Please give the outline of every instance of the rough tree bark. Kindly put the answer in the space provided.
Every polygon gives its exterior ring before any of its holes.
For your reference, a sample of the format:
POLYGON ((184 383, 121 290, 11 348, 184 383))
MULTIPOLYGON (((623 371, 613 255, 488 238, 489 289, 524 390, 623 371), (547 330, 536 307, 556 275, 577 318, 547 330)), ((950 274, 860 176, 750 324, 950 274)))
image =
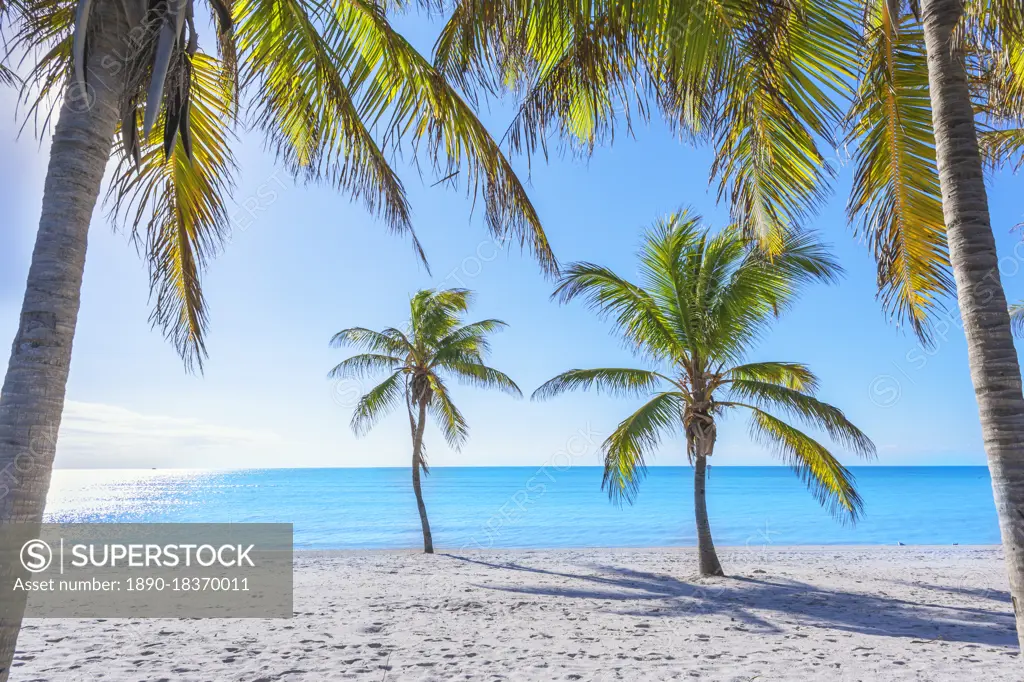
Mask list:
POLYGON ((698 543, 699 567, 701 576, 724 576, 712 539, 706 503, 706 470, 707 456, 699 455, 695 457, 694 476, 694 502, 698 543))
MULTIPOLYGON (((0 524, 39 524, 43 517, 63 408, 85 262, 88 230, 110 154, 117 121, 118 100, 123 83, 118 69, 114 67, 125 33, 118 2, 101 0, 93 10, 88 87, 71 84, 66 93, 52 140, 39 225, 18 327, 0 397, 0 524)), ((24 610, 25 601, 6 603, 0 618, 0 682, 8 679, 24 610)))
POLYGON ((422 492, 420 470, 423 462, 422 457, 422 449, 426 418, 426 401, 420 400, 418 418, 414 425, 413 440, 412 480, 422 527, 424 543, 424 552, 430 554, 434 553, 431 532, 422 492))
POLYGON ((963 12, 962 0, 923 0, 921 5, 927 56, 937 161, 951 261, 957 286, 958 301, 967 343, 971 376, 975 391, 994 492, 1017 625, 1018 637, 1024 651, 1024 464, 1024 401, 1019 363, 1013 343, 1006 299, 1000 278, 998 257, 992 230, 968 82, 962 58, 953 52, 950 37, 963 12))

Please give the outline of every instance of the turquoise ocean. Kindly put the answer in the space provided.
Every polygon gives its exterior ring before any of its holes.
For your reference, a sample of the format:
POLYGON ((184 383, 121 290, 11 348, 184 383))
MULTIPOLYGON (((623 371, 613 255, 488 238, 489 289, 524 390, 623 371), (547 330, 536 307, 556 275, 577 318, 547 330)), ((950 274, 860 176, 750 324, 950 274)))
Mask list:
MULTIPOLYGON (((419 524, 408 468, 338 468, 211 471, 161 470, 56 470, 48 502, 47 522, 293 522, 296 549, 353 549, 414 548, 421 545, 419 524)), ((651 467, 634 505, 612 505, 601 488, 602 471, 597 467, 548 467, 434 468, 425 480, 424 491, 436 547, 456 550, 467 548, 651 547, 694 545, 692 469, 685 467, 651 467)), ((840 523, 819 507, 802 482, 786 467, 710 467, 708 502, 715 544, 737 546, 853 544, 966 545, 999 543, 999 535, 988 470, 983 467, 852 467, 865 505, 863 517, 854 525, 840 523)))

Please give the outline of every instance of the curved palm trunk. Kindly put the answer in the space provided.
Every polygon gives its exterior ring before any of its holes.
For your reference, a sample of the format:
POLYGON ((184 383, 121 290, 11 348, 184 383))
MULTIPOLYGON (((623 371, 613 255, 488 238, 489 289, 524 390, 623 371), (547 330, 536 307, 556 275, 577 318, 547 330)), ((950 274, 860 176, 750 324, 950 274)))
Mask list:
POLYGON ((1012 339, 1007 305, 1000 277, 967 78, 961 59, 951 49, 950 36, 963 11, 961 0, 923 0, 922 6, 938 167, 951 261, 957 285, 958 301, 968 346, 969 362, 978 405, 1011 587, 1019 641, 1024 649, 1024 493, 1024 404, 1019 363, 1012 339))
POLYGON ((426 417, 426 402, 420 401, 418 420, 414 423, 413 430, 412 480, 422 527, 424 542, 424 552, 429 554, 433 553, 432 536, 422 493, 420 471, 422 464, 422 448, 426 417))
MULTIPOLYGON (((73 85, 67 92, 53 136, 38 232, 30 267, 20 319, 0 397, 0 524, 41 522, 48 491, 63 407, 85 261, 88 230, 110 153, 116 125, 122 69, 97 67, 90 68, 87 92, 73 85)), ((92 23, 97 29, 90 37, 90 64, 109 64, 117 58, 124 33, 117 2, 102 0, 95 6, 92 23)), ((8 679, 25 605, 7 603, 0 617, 0 682, 8 679)), ((8 570, 0 582, 11 577, 8 570)))
POLYGON ((724 576, 712 539, 706 504, 706 456, 699 455, 695 458, 694 477, 694 499, 697 535, 698 541, 699 568, 701 576, 724 576))

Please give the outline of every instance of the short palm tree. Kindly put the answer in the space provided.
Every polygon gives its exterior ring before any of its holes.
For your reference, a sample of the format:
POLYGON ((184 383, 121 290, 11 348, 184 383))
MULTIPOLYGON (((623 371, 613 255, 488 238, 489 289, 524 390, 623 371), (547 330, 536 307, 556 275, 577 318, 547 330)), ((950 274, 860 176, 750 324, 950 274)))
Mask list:
POLYGON ((425 553, 433 553, 433 541, 421 487, 421 472, 429 474, 424 449, 424 434, 428 412, 432 416, 451 447, 459 449, 468 436, 468 425, 453 401, 446 382, 449 378, 479 387, 498 389, 517 397, 522 395, 517 385, 505 374, 486 365, 484 360, 490 349, 487 336, 508 326, 503 322, 494 318, 463 325, 463 318, 472 300, 472 292, 463 289, 421 290, 411 300, 408 330, 388 328, 379 332, 357 327, 340 331, 330 340, 333 347, 353 346, 368 351, 343 361, 332 369, 329 375, 333 379, 364 378, 382 373, 389 375, 360 399, 351 421, 352 428, 359 435, 365 434, 381 419, 403 403, 407 409, 412 440, 412 482, 421 521, 425 553))
POLYGON ((568 266, 554 295, 565 303, 581 297, 601 315, 612 319, 630 348, 659 368, 655 370, 619 368, 569 370, 546 382, 532 396, 543 400, 570 390, 591 388, 617 395, 647 398, 645 404, 619 424, 603 445, 605 455, 604 486, 613 501, 632 501, 645 472, 646 460, 665 435, 680 432, 685 436, 687 457, 694 466, 694 501, 701 575, 723 575, 712 539, 705 498, 705 476, 708 458, 713 454, 719 421, 730 411, 749 412, 751 436, 773 449, 804 480, 816 498, 834 515, 853 522, 863 508, 851 474, 822 443, 777 415, 792 416, 862 456, 874 457, 874 444, 836 408, 814 397, 819 381, 805 365, 791 362, 744 362, 746 354, 806 282, 832 280, 840 271, 835 261, 808 236, 787 235, 771 260, 750 245, 734 226, 712 235, 698 220, 683 211, 659 222, 647 235, 640 254, 639 285, 626 280, 604 267, 583 262, 568 266))

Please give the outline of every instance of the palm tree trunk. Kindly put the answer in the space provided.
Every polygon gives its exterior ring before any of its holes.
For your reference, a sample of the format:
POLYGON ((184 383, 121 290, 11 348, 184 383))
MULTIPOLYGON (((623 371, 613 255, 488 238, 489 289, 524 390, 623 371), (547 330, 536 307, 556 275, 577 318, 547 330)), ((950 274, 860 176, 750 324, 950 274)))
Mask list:
POLYGON ((694 477, 694 498, 699 560, 699 568, 701 576, 720 576, 724 575, 713 544, 706 504, 706 456, 699 455, 695 458, 694 477))
MULTIPOLYGON (((109 157, 116 125, 123 68, 99 68, 100 63, 115 66, 125 31, 117 2, 102 0, 95 7, 91 25, 97 28, 90 37, 90 67, 88 88, 68 87, 53 136, 38 231, 28 276, 20 319, 0 397, 0 524, 39 524, 42 518, 50 481, 64 401, 85 261, 88 230, 109 157)), ((18 603, 5 602, 4 614, 0 614, 0 682, 8 680, 25 606, 23 599, 18 603)), ((11 579, 10 570, 0 580, 11 579)))
POLYGON ((422 454, 423 436, 425 428, 426 412, 426 402, 421 400, 419 408, 419 417, 414 427, 413 436, 412 480, 422 528, 424 543, 424 552, 430 554, 434 553, 431 532, 421 488, 420 470, 422 465, 422 454))
POLYGON ((1024 404, 1019 363, 1012 339, 1006 298, 1001 283, 967 78, 961 57, 953 52, 950 37, 963 12, 962 0, 923 0, 922 7, 937 159, 950 255, 958 292, 958 301, 968 347, 968 355, 991 475, 1017 623, 1018 638, 1024 651, 1024 467, 1024 404))

